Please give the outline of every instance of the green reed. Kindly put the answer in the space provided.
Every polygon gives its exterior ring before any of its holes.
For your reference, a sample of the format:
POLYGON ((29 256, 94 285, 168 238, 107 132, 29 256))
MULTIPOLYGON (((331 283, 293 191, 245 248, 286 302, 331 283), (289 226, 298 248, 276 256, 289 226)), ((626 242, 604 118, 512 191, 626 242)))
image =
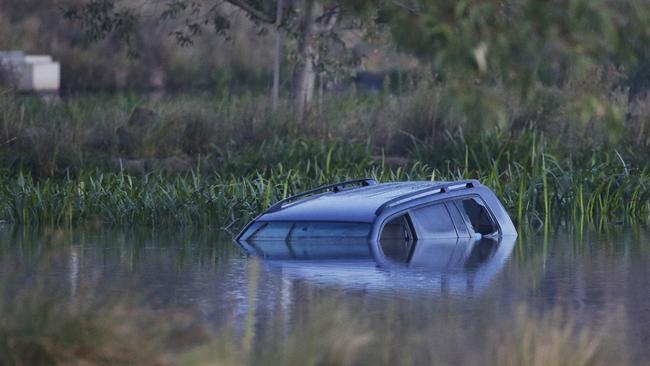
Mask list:
POLYGON ((154 173, 137 176, 122 172, 112 173, 88 171, 64 178, 35 178, 25 173, 0 175, 0 219, 13 223, 45 225, 73 225, 88 222, 118 225, 186 225, 209 226, 237 230, 258 213, 282 198, 326 183, 361 177, 371 177, 381 182, 407 180, 454 180, 466 178, 477 178, 495 191, 519 224, 533 219, 546 222, 560 216, 605 217, 618 220, 633 218, 644 220, 650 211, 650 172, 646 169, 624 169, 618 159, 605 153, 594 155, 591 164, 581 163, 574 166, 541 149, 542 144, 531 144, 528 152, 515 151, 519 146, 498 147, 498 151, 490 151, 483 147, 463 146, 467 152, 460 162, 450 162, 444 166, 431 166, 418 160, 402 166, 389 166, 383 161, 373 160, 368 150, 353 144, 349 148, 343 144, 303 143, 303 147, 286 145, 276 157, 256 166, 238 166, 238 162, 248 161, 245 156, 233 158, 229 166, 215 172, 196 171, 185 174, 154 173))

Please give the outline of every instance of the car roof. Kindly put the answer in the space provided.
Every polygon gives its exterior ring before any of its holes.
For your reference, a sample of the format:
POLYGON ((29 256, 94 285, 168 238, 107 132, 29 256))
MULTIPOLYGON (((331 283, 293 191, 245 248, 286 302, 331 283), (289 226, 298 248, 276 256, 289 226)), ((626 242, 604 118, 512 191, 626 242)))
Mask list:
POLYGON ((473 180, 469 181, 416 181, 375 184, 371 183, 365 186, 329 191, 313 195, 293 202, 281 203, 268 210, 259 217, 258 221, 324 221, 347 222, 373 222, 381 210, 389 206, 401 204, 430 195, 434 201, 436 193, 443 193, 460 188, 472 188, 480 186, 480 182, 473 180))

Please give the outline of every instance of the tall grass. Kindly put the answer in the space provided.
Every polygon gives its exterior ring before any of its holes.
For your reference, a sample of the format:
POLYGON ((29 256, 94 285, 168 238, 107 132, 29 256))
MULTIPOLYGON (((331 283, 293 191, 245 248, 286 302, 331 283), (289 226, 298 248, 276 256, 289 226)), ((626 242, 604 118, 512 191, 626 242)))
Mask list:
POLYGON ((565 104, 562 90, 541 90, 539 104, 511 105, 507 93, 497 99, 509 108, 504 126, 493 116, 480 117, 479 111, 459 110, 445 84, 399 96, 383 95, 363 97, 344 95, 325 99, 321 112, 309 115, 305 121, 296 121, 287 102, 275 112, 265 97, 248 95, 219 98, 209 95, 176 97, 155 101, 133 95, 75 98, 52 104, 6 93, 0 95, 0 221, 46 225, 72 225, 85 222, 158 226, 174 224, 223 227, 234 230, 274 202, 299 191, 338 180, 370 176, 382 181, 417 179, 434 180, 476 178, 495 190, 518 223, 532 221, 545 223, 569 216, 600 217, 617 220, 633 218, 645 221, 649 213, 648 180, 648 140, 635 132, 643 121, 613 121, 625 124, 615 140, 608 137, 603 121, 587 116, 583 124, 573 124, 577 117, 565 104), (147 107, 146 118, 132 118, 135 107, 147 107), (534 113, 540 105, 555 108, 547 115, 534 113))
POLYGON ((534 100, 526 104, 518 103, 513 91, 495 90, 494 106, 464 104, 449 85, 422 86, 404 94, 363 96, 348 92, 329 95, 303 120, 297 121, 289 100, 283 100, 279 108, 273 109, 268 96, 247 93, 239 95, 183 94, 156 99, 137 94, 91 95, 67 98, 57 103, 49 103, 8 93, 0 93, 0 168, 11 172, 30 171, 36 176, 63 176, 86 170, 117 171, 121 168, 139 174, 158 171, 187 172, 200 163, 204 169, 219 169, 233 166, 232 160, 238 161, 237 171, 243 166, 257 169, 268 160, 259 157, 279 155, 286 143, 291 149, 297 139, 365 145, 373 156, 387 156, 386 162, 416 161, 440 168, 453 161, 469 169, 475 163, 530 160, 536 163, 541 151, 563 161, 570 160, 582 165, 594 151, 618 152, 627 163, 647 167, 650 130, 644 111, 650 103, 650 99, 634 99, 625 105, 620 95, 603 97, 604 108, 618 111, 604 116, 579 110, 581 94, 573 90, 538 90, 534 100), (252 157, 251 151, 256 152, 255 160, 246 161, 237 157, 252 157), (533 146, 520 143, 521 139, 530 142, 533 146), (462 164, 466 151, 468 164, 462 164), (262 144, 266 149, 260 153, 262 144))
POLYGON ((520 144, 502 147, 497 151, 482 150, 466 145, 465 163, 454 162, 442 167, 433 167, 418 161, 404 166, 390 167, 384 158, 371 156, 371 152, 362 145, 298 141, 291 144, 281 144, 276 148, 263 146, 258 155, 233 157, 229 167, 213 173, 199 172, 201 167, 189 173, 171 175, 159 173, 131 175, 124 172, 110 173, 89 171, 63 178, 35 178, 26 173, 0 175, 0 218, 13 223, 48 225, 72 225, 87 222, 121 225, 188 225, 209 226, 237 230, 255 215, 275 202, 292 194, 327 183, 358 177, 372 177, 381 182, 408 180, 451 180, 475 178, 492 188, 502 200, 518 223, 531 222, 547 223, 555 218, 600 216, 611 220, 646 219, 650 210, 650 172, 645 169, 630 170, 615 154, 595 154, 582 166, 572 166, 544 150, 542 144, 528 144, 525 140, 520 144), (519 151, 522 144, 529 146, 527 151, 519 151), (244 162, 253 162, 253 166, 246 166, 244 162))

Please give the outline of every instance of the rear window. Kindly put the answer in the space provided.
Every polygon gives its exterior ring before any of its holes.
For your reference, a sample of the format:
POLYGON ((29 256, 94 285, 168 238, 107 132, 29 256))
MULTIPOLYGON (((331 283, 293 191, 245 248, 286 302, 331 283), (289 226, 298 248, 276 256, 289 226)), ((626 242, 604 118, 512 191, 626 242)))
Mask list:
POLYGON ((474 232, 483 236, 498 235, 498 228, 484 203, 479 198, 470 197, 457 201, 456 200, 456 205, 466 218, 474 232))
POLYGON ((250 226, 242 237, 246 241, 265 240, 291 240, 314 239, 341 238, 368 238, 371 227, 370 223, 350 223, 328 222, 257 222, 250 226))

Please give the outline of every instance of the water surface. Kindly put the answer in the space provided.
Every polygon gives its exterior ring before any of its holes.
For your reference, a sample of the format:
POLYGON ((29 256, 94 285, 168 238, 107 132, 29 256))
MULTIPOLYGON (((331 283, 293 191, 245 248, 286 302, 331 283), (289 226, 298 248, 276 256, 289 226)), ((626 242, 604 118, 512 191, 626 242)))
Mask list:
MULTIPOLYGON (((650 237, 645 229, 606 225, 598 230, 561 228, 549 234, 526 232, 511 242, 433 243, 415 248, 413 265, 377 266, 373 258, 356 249, 354 257, 323 260, 307 256, 297 260, 281 255, 275 259, 259 261, 248 256, 226 233, 195 230, 122 230, 112 229, 42 230, 8 227, 0 228, 0 275, 16 289, 43 282, 54 296, 73 299, 82 291, 91 291, 112 298, 137 295, 142 303, 153 309, 192 309, 208 328, 230 327, 235 333, 242 333, 251 314, 256 335, 283 336, 296 320, 320 309, 324 301, 358 311, 358 317, 379 324, 391 317, 391 324, 399 324, 399 334, 411 333, 432 317, 440 317, 488 329, 495 324, 512 318, 521 304, 541 314, 562 310, 579 326, 600 327, 606 325, 621 335, 632 361, 650 362, 650 237)), ((280 255, 284 249, 273 248, 280 255)))

